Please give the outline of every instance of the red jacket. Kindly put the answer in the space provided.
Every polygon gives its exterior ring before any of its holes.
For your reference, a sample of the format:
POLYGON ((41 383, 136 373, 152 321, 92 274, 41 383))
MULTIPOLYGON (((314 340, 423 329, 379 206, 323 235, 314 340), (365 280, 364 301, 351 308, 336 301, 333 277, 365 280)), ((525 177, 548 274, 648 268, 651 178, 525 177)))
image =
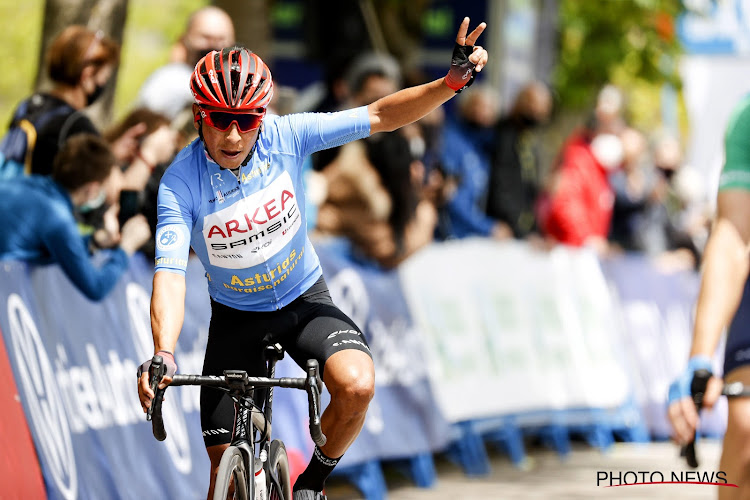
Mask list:
POLYGON ((614 193, 609 183, 607 170, 593 157, 589 143, 583 134, 578 134, 569 140, 562 149, 561 161, 555 173, 551 190, 541 201, 539 209, 539 221, 543 231, 561 243, 576 246, 582 246, 590 236, 598 236, 607 239, 614 202, 614 193))

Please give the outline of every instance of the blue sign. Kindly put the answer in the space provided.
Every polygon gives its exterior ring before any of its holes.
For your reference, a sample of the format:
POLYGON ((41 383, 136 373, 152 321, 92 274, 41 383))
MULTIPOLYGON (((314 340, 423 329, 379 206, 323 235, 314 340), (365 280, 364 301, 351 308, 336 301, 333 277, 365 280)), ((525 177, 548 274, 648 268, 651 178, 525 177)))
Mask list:
MULTIPOLYGON (((117 498, 140 500, 154 497, 188 499, 203 499, 208 487, 209 465, 201 434, 199 412, 199 387, 171 387, 164 402, 164 417, 168 438, 163 443, 155 440, 137 399, 136 367, 153 354, 149 309, 153 268, 142 256, 136 255, 113 291, 101 302, 90 302, 70 282, 57 266, 37 267, 18 262, 4 262, 0 268, 0 304, 4 304, 0 325, 18 388, 37 450, 49 499, 58 500, 117 498)), ((363 433, 346 456, 345 463, 351 464, 381 458, 402 457, 444 448, 449 432, 432 401, 410 316, 404 305, 396 275, 370 272, 349 262, 344 256, 322 253, 330 286, 368 335, 376 359, 378 388, 363 433)), ((176 353, 180 373, 200 373, 208 334, 210 307, 203 267, 195 258, 188 265, 185 318, 176 353)), ((276 389, 274 396, 274 436, 285 440, 294 474, 307 464, 312 447, 307 428, 307 398, 303 391, 276 389)), ((302 372, 288 357, 279 364, 278 375, 298 375, 302 372)))
MULTIPOLYGON (((169 437, 165 443, 155 441, 138 400, 136 386, 136 368, 153 353, 149 314, 151 269, 142 256, 132 259, 130 268, 107 299, 98 303, 89 301, 74 287, 57 266, 34 267, 14 262, 4 263, 0 283, 0 303, 4 305, 0 324, 26 415, 38 453, 49 498, 62 500, 111 498, 136 499, 159 496, 170 498, 203 498, 207 490, 208 462, 203 446, 195 396, 188 391, 173 390, 164 405, 169 437)), ((197 344, 200 328, 205 329, 205 317, 197 324, 195 315, 187 315, 180 343, 181 347, 197 344)), ((185 364, 190 365, 190 349, 185 349, 185 364)))
POLYGON ((750 52, 750 10, 746 1, 740 0, 726 0, 724 1, 703 1, 705 8, 701 11, 690 11, 680 17, 677 23, 677 30, 684 49, 689 54, 745 54, 750 52))

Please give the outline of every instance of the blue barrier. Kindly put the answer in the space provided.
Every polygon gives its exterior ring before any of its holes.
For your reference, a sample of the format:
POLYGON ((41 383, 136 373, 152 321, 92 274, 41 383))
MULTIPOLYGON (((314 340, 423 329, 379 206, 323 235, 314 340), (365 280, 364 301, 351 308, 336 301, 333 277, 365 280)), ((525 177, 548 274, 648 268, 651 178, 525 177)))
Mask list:
POLYGON ((367 500, 387 500, 387 488, 380 462, 376 460, 370 460, 353 465, 345 466, 347 465, 340 466, 334 469, 333 475, 344 476, 361 491, 367 500))
MULTIPOLYGON (((524 437, 536 436, 564 457, 570 452, 570 435, 581 435, 592 446, 606 451, 615 439, 643 442, 663 430, 663 403, 653 396, 653 386, 665 384, 679 363, 668 347, 689 338, 689 315, 697 284, 695 275, 660 276, 645 261, 629 258, 604 263, 605 272, 617 294, 617 317, 627 333, 628 348, 616 349, 628 369, 633 396, 613 408, 583 407, 492 414, 463 406, 468 418, 451 425, 443 415, 430 381, 428 349, 437 348, 417 325, 403 293, 403 276, 397 272, 385 273, 353 257, 340 240, 315 244, 334 300, 365 331, 376 365, 377 390, 361 435, 347 453, 335 473, 349 479, 371 500, 388 496, 380 463, 396 466, 419 487, 431 487, 437 482, 432 453, 444 453, 472 477, 490 473, 487 445, 506 452, 516 467, 525 464, 524 437), (633 347, 657 342, 663 367, 653 367, 654 359, 640 355, 633 347), (653 329, 643 328, 643 308, 650 308, 653 329)), ((207 464, 198 421, 198 391, 193 388, 174 389, 165 416, 169 436, 167 443, 156 443, 142 415, 132 382, 136 367, 152 350, 148 309, 152 271, 150 264, 138 255, 110 296, 98 304, 89 301, 76 291, 56 266, 36 267, 20 263, 0 264, 0 325, 39 458, 49 498, 58 499, 116 497, 141 498, 149 492, 162 491, 165 498, 203 498, 207 484, 207 464), (38 418, 46 410, 45 422, 38 418), (133 489, 133 477, 140 479, 133 489)), ((210 310, 201 264, 190 260, 185 324, 177 347, 181 372, 200 372, 210 310)), ((306 401, 298 391, 277 391, 274 432, 285 440, 298 470, 305 465, 313 446, 306 432, 306 401)), ((502 318, 497 319, 488 348, 504 355, 504 343, 509 340, 502 318)), ((531 371, 518 374, 531 392, 543 386, 531 371)), ((296 375, 300 369, 287 358, 279 364, 279 375, 296 375)), ((462 320, 461 310, 437 311, 448 319, 462 320)), ((545 343, 539 347, 560 355, 567 355, 561 347, 545 343)), ((721 435, 721 427, 704 426, 703 434, 721 435)), ((482 314, 490 314, 494 303, 489 301, 482 304, 482 314)), ((458 286, 463 276, 449 276, 458 286)))
POLYGON ((437 483, 437 475, 434 460, 431 453, 422 453, 414 456, 399 460, 396 460, 391 462, 397 469, 402 471, 408 478, 412 480, 417 487, 424 488, 431 488, 437 483))

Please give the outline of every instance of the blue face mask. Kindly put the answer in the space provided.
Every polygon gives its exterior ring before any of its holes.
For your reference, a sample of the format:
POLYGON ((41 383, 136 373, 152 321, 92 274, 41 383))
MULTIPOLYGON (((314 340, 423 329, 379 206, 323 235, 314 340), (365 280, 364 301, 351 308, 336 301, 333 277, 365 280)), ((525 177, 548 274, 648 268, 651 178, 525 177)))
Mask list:
POLYGON ((96 198, 88 200, 82 204, 77 208, 80 213, 88 213, 99 208, 105 204, 106 198, 106 192, 102 188, 96 198))

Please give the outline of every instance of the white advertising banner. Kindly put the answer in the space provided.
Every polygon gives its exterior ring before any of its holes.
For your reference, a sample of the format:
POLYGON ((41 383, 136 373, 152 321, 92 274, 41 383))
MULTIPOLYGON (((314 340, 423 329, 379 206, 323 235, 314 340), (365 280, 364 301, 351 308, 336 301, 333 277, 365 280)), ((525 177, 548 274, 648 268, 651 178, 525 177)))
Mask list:
POLYGON ((431 246, 407 261, 400 269, 405 295, 415 321, 424 337, 432 386, 443 388, 435 396, 446 417, 453 422, 520 412, 586 408, 615 408, 625 401, 629 392, 628 379, 613 353, 621 339, 613 320, 611 297, 596 257, 591 253, 562 248, 549 252, 534 251, 524 244, 513 242, 502 243, 478 239, 431 246))

